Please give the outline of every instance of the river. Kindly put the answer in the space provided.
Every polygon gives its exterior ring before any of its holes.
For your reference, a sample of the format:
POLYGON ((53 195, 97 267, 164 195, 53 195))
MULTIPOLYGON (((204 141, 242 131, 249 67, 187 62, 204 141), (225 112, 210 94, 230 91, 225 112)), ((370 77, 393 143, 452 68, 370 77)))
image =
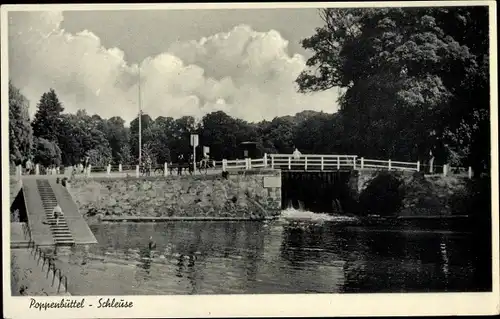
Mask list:
POLYGON ((90 226, 99 243, 86 249, 80 248, 69 251, 60 251, 58 264, 68 276, 68 291, 74 295, 95 295, 224 294, 257 293, 416 292, 479 291, 486 289, 477 283, 478 271, 475 265, 476 255, 471 234, 447 231, 409 230, 395 230, 349 226, 345 226, 342 219, 314 218, 296 225, 287 218, 265 224, 261 222, 190 222, 152 223, 113 223, 90 226), (157 246, 151 253, 147 247, 151 235, 157 246))

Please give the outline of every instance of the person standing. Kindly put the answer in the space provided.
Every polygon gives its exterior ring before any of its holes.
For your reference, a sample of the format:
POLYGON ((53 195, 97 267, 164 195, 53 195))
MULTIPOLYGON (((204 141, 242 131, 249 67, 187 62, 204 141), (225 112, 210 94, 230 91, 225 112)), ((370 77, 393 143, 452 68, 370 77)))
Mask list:
POLYGON ((182 171, 184 163, 184 158, 183 154, 179 154, 178 157, 178 175, 182 175, 182 171))

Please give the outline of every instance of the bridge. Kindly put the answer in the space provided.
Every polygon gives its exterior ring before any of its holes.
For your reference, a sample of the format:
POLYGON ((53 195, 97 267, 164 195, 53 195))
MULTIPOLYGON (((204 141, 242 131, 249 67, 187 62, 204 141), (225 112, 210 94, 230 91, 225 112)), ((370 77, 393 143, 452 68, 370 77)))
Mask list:
POLYGON ((267 168, 287 170, 306 171, 334 171, 347 169, 351 170, 362 169, 411 171, 420 171, 420 162, 406 162, 387 160, 379 160, 360 158, 356 155, 323 155, 309 154, 301 155, 296 159, 293 154, 266 154, 263 158, 259 159, 223 160, 221 164, 223 170, 240 170, 256 168, 267 168))
MULTIPOLYGON (((330 172, 344 170, 378 170, 418 172, 422 170, 420 161, 412 162, 396 161, 389 159, 385 160, 377 159, 369 159, 355 155, 309 154, 301 154, 300 158, 295 158, 293 154, 264 154, 263 158, 249 159, 251 158, 218 161, 212 160, 209 164, 209 168, 205 170, 198 169, 194 174, 219 174, 223 171, 241 171, 260 168, 279 169, 286 171, 315 172, 330 172)), ((110 165, 104 166, 89 166, 85 171, 75 175, 75 178, 92 176, 97 177, 137 177, 144 176, 144 172, 141 172, 138 165, 110 165)), ((472 168, 452 167, 445 165, 434 165, 425 168, 425 174, 437 174, 445 176, 452 174, 468 175, 470 179, 472 175, 472 168)), ((153 166, 150 175, 155 176, 177 175, 178 163, 164 163, 153 166)), ((49 176, 64 175, 70 178, 72 167, 63 172, 55 171, 44 173, 49 176)), ((31 175, 30 178, 40 176, 40 170, 36 164, 35 176, 31 175)), ((183 172, 188 173, 188 164, 181 165, 183 172)), ((20 179, 21 167, 16 167, 16 176, 20 179)))
POLYGON ((78 208, 67 189, 57 182, 55 178, 22 178, 21 182, 21 186, 12 204, 11 209, 18 209, 24 211, 25 233, 33 243, 41 247, 48 246, 67 246, 91 244, 98 243, 85 220, 78 210, 78 208), (64 214, 57 223, 51 214, 56 205, 60 206, 64 214))

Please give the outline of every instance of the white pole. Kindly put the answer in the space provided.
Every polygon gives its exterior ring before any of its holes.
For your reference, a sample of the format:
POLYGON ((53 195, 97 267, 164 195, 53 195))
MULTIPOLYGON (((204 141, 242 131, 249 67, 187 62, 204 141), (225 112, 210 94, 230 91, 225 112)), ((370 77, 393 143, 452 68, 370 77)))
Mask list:
POLYGON ((87 177, 90 177, 91 173, 91 169, 92 165, 90 164, 89 163, 87 170, 87 177))
POLYGON ((274 157, 275 156, 271 155, 271 168, 274 169, 274 157))
POLYGON ((194 143, 193 144, 193 173, 195 176, 196 172, 196 147, 194 143))
POLYGON ((472 179, 472 168, 470 165, 468 168, 468 178, 471 179, 472 179))
POLYGON ((447 176, 448 166, 448 164, 444 164, 443 167, 443 176, 447 176))
POLYGON ((324 159, 322 155, 321 160, 321 171, 325 170, 324 169, 324 159))
POLYGON ((227 170, 227 161, 228 160, 224 159, 222 161, 222 170, 225 171, 227 170))
POLYGON ((139 115, 138 119, 139 123, 139 166, 141 165, 142 151, 142 116, 141 97, 141 73, 140 64, 138 67, 139 80, 138 85, 138 101, 139 115))
POLYGON ((138 165, 136 165, 136 177, 138 178, 140 174, 140 166, 138 165))
POLYGON ((305 171, 307 171, 307 167, 308 163, 307 160, 307 156, 305 156, 304 158, 305 164, 304 162, 305 168, 304 166, 305 171))
POLYGON ((388 170, 391 170, 392 166, 391 163, 391 159, 389 159, 388 162, 388 170))
POLYGON ((337 157, 337 168, 339 171, 340 167, 340 159, 338 155, 337 157))
POLYGON ((108 164, 107 169, 107 175, 110 175, 111 171, 111 164, 108 164))
POLYGON ((361 157, 361 169, 364 169, 364 159, 365 158, 361 157))
POLYGON ((119 172, 122 172, 122 164, 120 163, 118 168, 119 172))
POLYGON ((36 164, 35 167, 35 175, 39 175, 40 173, 40 168, 39 164, 36 164))
POLYGON ((291 157, 288 157, 288 169, 291 170, 291 157))
POLYGON ((167 176, 168 168, 167 162, 165 162, 164 165, 164 177, 166 177, 167 176))
POLYGON ((356 170, 356 162, 357 158, 355 157, 353 157, 353 169, 356 170))
POLYGON ((420 161, 417 161, 417 170, 419 173, 420 169, 420 161))
POLYGON ((263 159, 264 167, 267 167, 268 163, 267 162, 267 153, 265 153, 263 159))

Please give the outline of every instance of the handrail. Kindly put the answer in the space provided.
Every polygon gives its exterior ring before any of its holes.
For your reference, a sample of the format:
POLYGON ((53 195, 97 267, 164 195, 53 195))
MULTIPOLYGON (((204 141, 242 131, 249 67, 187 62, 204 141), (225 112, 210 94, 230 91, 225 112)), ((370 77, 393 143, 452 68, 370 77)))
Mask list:
POLYGON ((39 245, 37 245, 30 239, 28 245, 28 249, 32 249, 30 253, 36 261, 38 266, 40 264, 40 260, 44 261, 41 266, 42 272, 44 269, 46 263, 48 265, 47 269, 46 278, 49 278, 49 274, 52 269, 52 282, 51 286, 54 286, 55 280, 57 273, 59 273, 58 280, 59 280, 57 292, 60 292, 62 280, 64 279, 64 287, 66 294, 68 291, 67 287, 68 285, 68 279, 66 275, 62 274, 62 270, 59 268, 57 268, 53 260, 52 256, 44 252, 39 245))

